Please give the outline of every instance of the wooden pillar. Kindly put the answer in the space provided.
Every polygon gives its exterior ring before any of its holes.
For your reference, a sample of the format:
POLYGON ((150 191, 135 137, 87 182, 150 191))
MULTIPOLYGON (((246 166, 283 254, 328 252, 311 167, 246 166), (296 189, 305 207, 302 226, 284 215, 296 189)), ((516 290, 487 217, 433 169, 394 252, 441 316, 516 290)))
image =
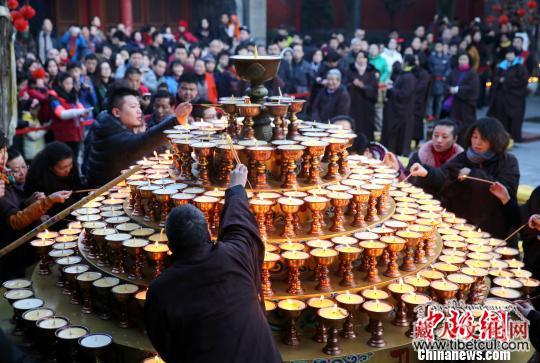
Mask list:
POLYGON ((16 92, 14 55, 13 40, 13 28, 11 23, 10 12, 6 5, 6 0, 0 0, 0 43, 3 46, 0 46, 0 131, 4 132, 7 137, 11 141, 15 133, 16 123, 16 111, 17 105, 16 92))
POLYGON ((120 21, 125 25, 128 32, 131 32, 133 25, 133 7, 132 0, 120 0, 120 21))

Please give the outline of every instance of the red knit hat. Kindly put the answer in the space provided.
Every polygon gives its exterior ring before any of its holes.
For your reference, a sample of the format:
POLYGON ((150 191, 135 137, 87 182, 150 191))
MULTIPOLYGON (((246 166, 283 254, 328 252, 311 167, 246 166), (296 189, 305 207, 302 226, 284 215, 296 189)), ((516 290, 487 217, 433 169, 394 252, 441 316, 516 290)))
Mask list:
POLYGON ((178 26, 181 27, 188 28, 189 23, 185 20, 182 19, 178 21, 178 26))
POLYGON ((38 79, 42 79, 46 77, 47 75, 47 74, 44 69, 40 67, 40 68, 35 69, 31 74, 32 78, 37 80, 38 79))

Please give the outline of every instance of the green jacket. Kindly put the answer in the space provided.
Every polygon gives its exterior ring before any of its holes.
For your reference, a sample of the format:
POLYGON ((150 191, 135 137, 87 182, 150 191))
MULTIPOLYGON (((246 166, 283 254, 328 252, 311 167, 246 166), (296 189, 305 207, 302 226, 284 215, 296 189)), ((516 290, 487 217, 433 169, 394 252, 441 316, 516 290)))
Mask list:
POLYGON ((380 55, 379 55, 375 57, 369 56, 369 63, 372 64, 379 73, 380 74, 379 83, 386 83, 387 80, 390 74, 385 59, 380 55))

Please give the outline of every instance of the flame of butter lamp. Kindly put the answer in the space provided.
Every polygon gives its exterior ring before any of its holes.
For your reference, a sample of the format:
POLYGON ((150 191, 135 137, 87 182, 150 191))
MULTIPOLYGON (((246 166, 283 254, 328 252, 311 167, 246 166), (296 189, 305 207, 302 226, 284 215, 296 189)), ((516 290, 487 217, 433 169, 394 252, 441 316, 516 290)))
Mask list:
POLYGON ((376 222, 380 220, 377 211, 377 204, 378 200, 384 192, 384 186, 376 184, 364 184, 361 188, 370 192, 369 204, 367 216, 367 221, 372 222, 376 222))
POLYGON ((256 217, 258 224, 260 235, 263 240, 267 238, 266 223, 266 214, 271 210, 273 203, 272 201, 264 199, 260 196, 257 198, 252 198, 250 201, 250 205, 256 217))
POLYGON ((401 300, 405 303, 410 324, 409 323, 409 328, 405 334, 407 337, 412 338, 414 337, 414 323, 417 319, 417 312, 416 308, 420 305, 424 305, 430 302, 431 300, 427 295, 419 293, 412 292, 401 295, 401 300))
POLYGON ((459 290, 459 285, 455 283, 448 281, 444 277, 440 280, 432 281, 430 285, 432 290, 435 294, 441 304, 446 304, 448 300, 455 298, 457 293, 459 290))
POLYGON ((235 151, 232 150, 230 145, 227 144, 223 145, 219 145, 217 148, 218 152, 219 150, 220 160, 218 179, 222 186, 227 187, 230 182, 230 173, 234 168, 235 163, 235 159, 234 152, 238 153, 245 149, 245 146, 234 144, 233 143, 232 147, 235 151))
POLYGON ((300 208, 304 203, 304 201, 300 199, 289 197, 283 197, 278 199, 278 202, 281 208, 285 215, 285 220, 284 229, 282 235, 284 237, 295 237, 296 235, 294 223, 294 215, 297 214, 300 208))
POLYGON ((395 236, 402 238, 406 241, 405 255, 402 261, 401 270, 408 272, 416 270, 416 266, 414 260, 414 249, 419 243, 423 236, 421 233, 416 232, 408 230, 402 231, 397 231, 395 236))
POLYGON ((344 192, 330 192, 328 195, 331 201, 331 204, 334 208, 333 224, 330 228, 330 231, 337 232, 341 232, 346 230, 344 226, 344 215, 345 209, 349 203, 352 198, 352 195, 344 192))
POLYGON ((322 141, 315 140, 311 140, 302 143, 301 145, 305 146, 308 154, 310 158, 310 165, 309 174, 307 180, 307 184, 316 184, 321 183, 321 179, 320 172, 321 172, 320 165, 320 158, 324 155, 325 149, 329 144, 329 143, 322 141))
POLYGON ((371 329, 371 336, 367 343, 370 347, 378 347, 378 348, 386 346, 386 341, 384 340, 383 333, 384 333, 382 319, 386 317, 393 309, 392 305, 386 302, 377 300, 369 300, 362 304, 363 309, 367 312, 370 320, 369 325, 371 329))
POLYGON ((273 132, 271 140, 281 140, 285 138, 285 135, 283 129, 285 122, 284 118, 288 111, 290 103, 285 103, 265 102, 264 105, 269 114, 273 116, 274 118, 273 122, 274 124, 273 132))
POLYGON ((332 291, 332 288, 329 276, 329 267, 333 262, 335 258, 338 254, 338 252, 332 249, 322 248, 316 248, 310 251, 310 253, 314 258, 316 263, 315 269, 318 283, 315 288, 319 291, 327 292, 332 291))
POLYGON ((281 255, 285 261, 285 264, 288 266, 289 270, 288 278, 289 284, 287 292, 293 295, 303 294, 304 291, 301 284, 300 275, 299 269, 303 266, 309 257, 309 254, 299 251, 284 251, 281 255))
POLYGON ((342 353, 342 349, 338 344, 338 330, 342 325, 345 320, 349 314, 346 309, 338 307, 336 304, 332 307, 320 308, 317 315, 321 318, 325 325, 329 327, 330 332, 325 346, 322 351, 328 355, 338 355, 342 353))
POLYGON ((30 242, 31 246, 33 246, 37 251, 40 258, 38 274, 41 275, 50 275, 50 262, 48 252, 52 249, 52 245, 56 242, 53 240, 47 239, 41 238, 43 239, 37 239, 30 242))
POLYGON ((330 144, 326 147, 326 151, 328 154, 328 169, 326 174, 323 178, 327 180, 338 180, 341 178, 339 172, 339 153, 341 153, 346 146, 347 142, 347 139, 331 138, 325 138, 321 140, 330 144))
POLYGON ((190 144, 192 142, 191 138, 186 136, 186 137, 179 139, 174 140, 173 145, 176 154, 178 154, 178 158, 180 162, 180 176, 186 179, 192 179, 193 175, 191 170, 192 168, 193 160, 191 156, 192 148, 190 144))
POLYGON ((128 301, 136 294, 139 289, 137 285, 129 284, 122 284, 114 286, 111 290, 113 295, 120 306, 120 310, 119 325, 122 328, 128 328, 130 325, 130 321, 128 313, 128 301))
POLYGON ((170 209, 171 196, 177 193, 177 190, 171 189, 161 188, 163 189, 158 189, 153 192, 156 200, 160 204, 161 210, 159 221, 159 226, 164 228, 166 221, 167 217, 169 213, 170 209))
POLYGON ((210 186, 211 184, 209 173, 209 167, 210 159, 212 156, 214 148, 218 145, 212 142, 196 142, 191 144, 191 146, 197 157, 198 161, 198 178, 200 182, 204 186, 210 186))
POLYGON ((154 266, 153 267, 153 271, 154 277, 158 277, 164 268, 164 261, 166 256, 169 251, 168 246, 164 244, 160 244, 157 240, 155 243, 149 244, 144 247, 144 250, 151 261, 153 261, 154 266))
POLYGON ((397 261, 398 253, 404 249, 406 244, 406 240, 402 238, 394 236, 383 236, 380 238, 381 242, 387 243, 388 258, 389 258, 386 271, 384 273, 385 276, 392 277, 397 277, 401 276, 398 267, 397 261))
POLYGON ((346 339, 353 339, 357 337, 356 333, 354 329, 354 314, 356 314, 364 300, 361 296, 356 294, 352 294, 347 290, 346 293, 340 294, 335 297, 337 302, 339 306, 347 310, 348 314, 347 318, 346 318, 341 331, 341 336, 346 339))
POLYGON ((91 271, 87 271, 77 276, 76 279, 83 296, 83 302, 81 312, 85 314, 89 314, 93 312, 92 291, 92 283, 102 277, 102 273, 91 271))
POLYGON ((293 139, 299 135, 298 128, 299 123, 298 120, 297 113, 301 112, 307 100, 297 99, 293 99, 289 106, 290 118, 289 117, 290 122, 287 137, 287 139, 293 139))
POLYGON ((296 174, 297 161, 302 155, 306 146, 298 145, 282 145, 278 147, 281 157, 281 165, 282 173, 284 173, 285 177, 282 187, 288 189, 298 187, 298 184, 296 174))
MULTIPOLYGON (((321 308, 331 307, 335 304, 333 300, 326 298, 322 295, 319 297, 315 297, 308 299, 307 303, 308 307, 309 307, 317 312, 321 308)), ((322 343, 326 343, 328 338, 328 334, 327 327, 324 321, 321 317, 317 315, 318 317, 318 322, 315 334, 312 338, 315 342, 322 343)))
POLYGON ((406 305, 402 299, 402 295, 414 292, 415 290, 414 286, 404 283, 401 277, 398 282, 391 283, 388 288, 397 303, 395 318, 391 323, 397 326, 404 327, 409 325, 407 317, 406 305))
POLYGON ((278 306, 283 312, 286 318, 287 322, 287 326, 284 331, 283 339, 283 343, 288 345, 295 346, 299 345, 300 340, 297 328, 296 323, 302 311, 306 308, 306 304, 302 301, 294 299, 286 299, 278 302, 278 306))
POLYGON ((322 226, 323 212, 326 208, 327 203, 330 201, 329 199, 321 196, 311 195, 304 198, 304 202, 306 203, 312 214, 312 220, 310 229, 309 233, 312 235, 323 235, 322 226))
POLYGON ((370 192, 369 192, 358 187, 355 189, 351 189, 346 192, 353 196, 352 202, 354 203, 355 207, 353 211, 354 219, 350 226, 359 227, 366 227, 365 216, 365 212, 367 208, 367 204, 370 198, 370 192))
POLYGON ((353 267, 353 261, 357 260, 362 250, 358 247, 342 245, 338 245, 335 249, 337 250, 339 254, 340 266, 339 270, 343 271, 342 272, 342 278, 340 282, 340 286, 351 287, 356 286, 356 281, 354 280, 353 267))
POLYGON ((143 277, 142 271, 144 264, 143 248, 149 243, 146 239, 134 238, 127 240, 123 242, 123 245, 133 262, 132 266, 128 273, 128 279, 133 280, 141 280, 143 277))
POLYGON ((262 285, 262 290, 265 297, 270 297, 274 295, 274 292, 272 288, 270 276, 270 271, 275 265, 280 258, 278 254, 270 252, 265 252, 261 275, 262 285))
POLYGON ((370 240, 371 241, 360 241, 359 245, 363 250, 364 255, 369 257, 368 258, 369 267, 364 281, 371 283, 380 282, 381 280, 378 274, 377 263, 377 257, 381 256, 384 250, 387 246, 387 244, 383 242, 370 240))

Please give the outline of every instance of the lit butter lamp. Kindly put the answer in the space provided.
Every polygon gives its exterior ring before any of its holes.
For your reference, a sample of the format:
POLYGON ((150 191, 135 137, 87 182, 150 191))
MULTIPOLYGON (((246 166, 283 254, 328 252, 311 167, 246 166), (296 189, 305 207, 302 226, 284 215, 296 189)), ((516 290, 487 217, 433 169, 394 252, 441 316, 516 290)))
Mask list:
POLYGON ((284 251, 281 255, 289 269, 289 278, 288 276, 289 285, 287 289, 287 292, 293 295, 298 295, 303 294, 304 290, 303 290, 300 278, 300 268, 305 264, 308 259, 310 255, 304 252, 298 251, 284 251))
POLYGON ((262 281, 262 290, 265 297, 270 297, 274 295, 274 292, 272 288, 270 276, 270 271, 276 264, 279 261, 280 257, 278 254, 266 251, 265 251, 263 264, 262 269, 261 277, 262 281))
POLYGON ((411 285, 415 288, 415 292, 420 293, 421 293, 425 292, 430 285, 430 281, 422 277, 417 272, 416 276, 409 276, 405 277, 404 282, 407 284, 411 285))
POLYGON ((76 362, 79 355, 79 349, 78 340, 89 333, 89 329, 87 327, 80 325, 69 325, 56 330, 55 334, 57 346, 57 358, 65 358, 67 355, 67 361, 76 362))
POLYGON ((165 258, 169 252, 169 247, 165 244, 160 243, 157 241, 154 243, 152 243, 145 246, 144 249, 148 257, 154 263, 153 270, 153 274, 155 278, 160 275, 164 268, 164 262, 165 258))
POLYGON ((360 247, 364 249, 364 255, 368 256, 369 262, 368 260, 369 266, 366 276, 364 280, 370 283, 375 283, 381 281, 381 279, 378 274, 377 263, 377 257, 382 256, 383 252, 387 245, 386 243, 378 241, 371 241, 361 241, 359 244, 360 247))
POLYGON ((440 280, 432 281, 430 285, 433 293, 434 293, 438 300, 442 304, 446 304, 448 300, 455 298, 459 288, 458 284, 448 281, 444 277, 440 280))
POLYGON ((320 308, 318 312, 318 316, 323 320, 325 325, 329 327, 329 333, 327 341, 325 346, 322 351, 328 355, 338 355, 342 353, 342 349, 338 344, 338 329, 340 328, 347 317, 349 315, 346 309, 338 307, 339 306, 335 305, 331 307, 320 308))
POLYGON ((342 278, 339 285, 346 287, 352 287, 356 286, 356 281, 354 280, 353 267, 353 262, 357 260, 362 250, 358 247, 343 245, 339 245, 335 248, 339 255, 340 265, 338 271, 341 271, 342 278))
POLYGON ((540 281, 536 279, 529 277, 525 277, 527 278, 518 278, 518 281, 523 285, 522 288, 522 292, 525 298, 528 299, 531 297, 531 293, 537 289, 540 285, 540 281))
POLYGON ((448 281, 452 282, 458 285, 459 289, 455 297, 459 300, 464 300, 466 294, 470 291, 471 287, 475 280, 474 278, 466 274, 460 273, 452 273, 447 276, 448 281))
POLYGON ((297 327, 296 323, 302 311, 306 308, 306 304, 302 301, 294 299, 286 299, 278 302, 278 307, 281 309, 285 316, 287 326, 284 331, 283 339, 283 343, 287 345, 295 346, 299 345, 300 341, 297 327))
POLYGON ((312 255, 316 263, 315 272, 315 276, 317 281, 316 290, 326 292, 332 291, 332 288, 329 276, 329 267, 333 262, 338 254, 338 252, 332 249, 324 248, 316 248, 310 251, 311 257, 312 255))
POLYGON ((415 246, 416 248, 423 237, 424 236, 420 233, 408 230, 401 231, 397 231, 396 236, 401 238, 406 241, 405 255, 403 258, 402 263, 400 269, 407 272, 414 271, 416 270, 416 267, 414 258, 415 246))
POLYGON ((512 301, 519 299, 521 296, 521 292, 518 290, 511 288, 505 288, 504 286, 500 286, 498 287, 492 287, 490 290, 490 295, 496 297, 512 301))
POLYGON ((405 283, 401 277, 398 282, 391 283, 388 287, 388 289, 397 303, 395 318, 393 319, 392 324, 397 325, 395 326, 405 327, 409 325, 407 318, 407 315, 405 303, 401 299, 402 295, 409 293, 416 291, 415 290, 414 286, 405 283))
MULTIPOLYGON (((332 307, 335 303, 334 301, 321 295, 320 297, 315 297, 308 299, 307 303, 308 307, 315 311, 317 311, 322 308, 332 307)), ((322 343, 326 343, 328 338, 328 329, 325 323, 324 319, 318 316, 318 322, 315 334, 312 338, 315 342, 322 343)))
POLYGON ((363 309, 367 312, 370 320, 369 325, 371 332, 371 336, 367 343, 369 346, 378 348, 386 346, 386 342, 383 335, 384 331, 382 320, 393 310, 393 306, 386 302, 378 300, 369 300, 362 304, 363 309))
POLYGON ((40 275, 50 275, 50 265, 51 261, 48 254, 52 247, 55 242, 54 240, 41 238, 42 239, 37 239, 30 242, 30 245, 36 249, 40 258, 38 273, 40 275))
POLYGON ((482 302, 484 298, 484 294, 483 293, 485 284, 484 282, 485 278, 488 274, 488 270, 483 268, 467 266, 468 267, 462 267, 460 272, 474 278, 474 282, 473 282, 468 296, 467 303, 472 304, 477 304, 482 302))
POLYGON ((405 334, 408 338, 413 338, 414 324, 417 318, 417 312, 416 308, 420 305, 425 305, 431 301, 430 297, 424 294, 412 292, 402 295, 401 299, 405 304, 407 309, 407 313, 409 321, 409 328, 405 334))
POLYGON ((339 307, 346 309, 348 313, 348 315, 343 324, 343 327, 340 334, 343 338, 348 339, 353 339, 357 337, 356 333, 354 329, 354 316, 358 311, 361 305, 365 300, 361 296, 356 294, 351 294, 347 289, 346 293, 337 295, 335 298, 337 302, 339 307))

